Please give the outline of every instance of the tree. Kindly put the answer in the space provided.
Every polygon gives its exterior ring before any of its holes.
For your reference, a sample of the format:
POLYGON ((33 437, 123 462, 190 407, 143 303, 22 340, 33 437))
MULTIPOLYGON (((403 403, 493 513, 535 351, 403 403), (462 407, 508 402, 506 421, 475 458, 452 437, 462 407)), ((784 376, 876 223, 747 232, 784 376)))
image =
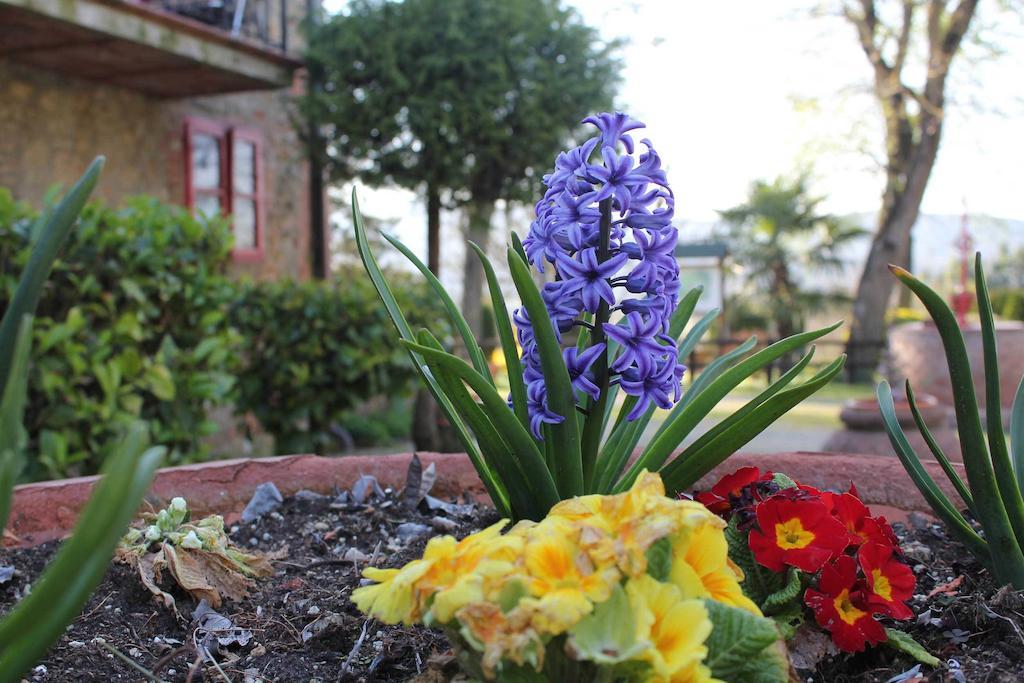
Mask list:
MULTIPOLYGON (((428 218, 428 265, 437 273, 440 247, 438 238, 442 205, 466 207, 468 237, 486 250, 488 228, 497 200, 531 201, 539 197, 540 179, 583 117, 610 104, 621 66, 614 55, 616 44, 601 42, 595 29, 585 25, 575 10, 564 7, 559 0, 506 0, 498 3, 473 0, 354 0, 345 13, 334 17, 311 33, 309 60, 322 76, 322 85, 305 100, 308 112, 323 124, 328 169, 333 179, 359 178, 373 185, 393 183, 425 192, 428 218)), ((475 256, 467 249, 463 311, 475 331, 480 328, 482 272, 475 256)))
POLYGON ((759 180, 752 184, 748 198, 744 203, 720 213, 725 225, 724 238, 728 241, 734 260, 742 267, 744 280, 741 311, 748 320, 758 318, 776 339, 786 338, 804 328, 808 314, 826 304, 846 298, 835 292, 825 292, 807 285, 806 278, 819 273, 840 270, 845 263, 842 253, 845 246, 864 235, 864 231, 840 218, 819 210, 824 198, 809 194, 806 174, 792 180, 781 178, 768 182, 759 180))
POLYGON ((843 14, 855 29, 861 48, 873 70, 873 94, 880 107, 885 129, 885 181, 877 225, 856 293, 852 327, 847 348, 849 357, 847 368, 852 380, 868 380, 878 364, 885 333, 885 315, 895 285, 887 269, 889 263, 906 264, 909 259, 912 227, 916 221, 927 184, 936 160, 945 119, 947 79, 953 62, 970 27, 979 0, 958 0, 951 5, 947 0, 905 0, 877 3, 873 0, 843 0, 843 14), (917 84, 910 83, 917 70, 908 67, 915 40, 923 42, 924 60, 923 76, 917 84), (883 21, 879 12, 897 7, 891 20, 883 21), (921 27, 923 21, 924 34, 919 38, 915 27, 921 27))
MULTIPOLYGON (((610 104, 620 69, 613 43, 601 43, 595 30, 583 24, 578 14, 555 0, 506 0, 497 3, 472 0, 352 0, 344 12, 311 29, 307 62, 317 81, 302 102, 306 115, 319 123, 325 169, 333 181, 358 178, 371 185, 393 184, 424 192, 427 215, 428 267, 437 274, 440 266, 440 218, 442 207, 468 206, 468 235, 486 249, 487 228, 497 199, 524 200, 533 197, 559 149, 583 117, 610 104)), ((439 450, 445 446, 437 408, 423 392, 417 397, 414 436, 418 449, 439 450)), ((467 250, 463 311, 474 330, 481 330, 481 272, 471 250, 467 250)))

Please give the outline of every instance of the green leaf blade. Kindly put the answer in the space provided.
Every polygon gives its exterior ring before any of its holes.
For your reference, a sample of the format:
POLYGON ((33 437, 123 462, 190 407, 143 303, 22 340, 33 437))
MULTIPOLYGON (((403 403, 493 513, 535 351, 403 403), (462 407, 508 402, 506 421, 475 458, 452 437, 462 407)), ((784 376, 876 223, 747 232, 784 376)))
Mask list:
POLYGON ((565 419, 560 424, 546 425, 551 442, 545 446, 554 454, 549 463, 561 496, 565 498, 583 494, 584 486, 580 432, 576 416, 576 395, 563 359, 562 352, 544 302, 525 261, 511 248, 508 253, 508 261, 512 278, 531 322, 545 379, 548 405, 551 410, 565 419))

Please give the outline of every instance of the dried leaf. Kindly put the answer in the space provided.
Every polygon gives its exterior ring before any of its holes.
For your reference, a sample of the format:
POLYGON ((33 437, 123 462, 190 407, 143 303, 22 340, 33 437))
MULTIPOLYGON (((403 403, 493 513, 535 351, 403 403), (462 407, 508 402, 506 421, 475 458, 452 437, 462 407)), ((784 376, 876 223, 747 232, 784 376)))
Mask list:
POLYGON ((403 502, 404 506, 410 509, 415 508, 421 499, 420 490, 423 477, 422 465, 417 454, 414 453, 407 470, 406 486, 403 492, 403 502))
POLYGON ((245 647, 254 637, 250 630, 237 627, 229 618, 215 611, 206 600, 201 600, 193 614, 193 621, 196 625, 196 636, 206 658, 211 659, 215 651, 228 657, 233 661, 239 657, 221 649, 234 645, 245 647))
POLYGON ((222 597, 237 601, 246 597, 252 582, 237 570, 236 565, 228 558, 219 554, 198 549, 190 550, 176 548, 164 543, 163 552, 167 562, 167 568, 179 585, 199 600, 205 600, 215 608, 220 606, 222 597))
POLYGON ((954 597, 959 593, 958 589, 963 582, 965 577, 964 575, 960 575, 953 580, 937 586, 927 594, 926 598, 930 599, 938 595, 943 595, 949 597, 954 597))
POLYGON ((148 554, 140 558, 136 555, 136 564, 142 583, 157 599, 164 607, 172 610, 178 614, 174 597, 162 590, 158 584, 161 579, 161 570, 167 565, 162 550, 148 554))

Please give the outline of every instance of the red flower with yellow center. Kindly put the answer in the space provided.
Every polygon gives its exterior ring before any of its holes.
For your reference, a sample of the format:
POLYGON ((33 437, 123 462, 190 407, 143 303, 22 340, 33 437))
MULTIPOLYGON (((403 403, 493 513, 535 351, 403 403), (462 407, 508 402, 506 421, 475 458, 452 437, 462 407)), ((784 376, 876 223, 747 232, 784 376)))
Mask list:
POLYGON ((724 476, 708 491, 696 493, 695 499, 706 506, 712 512, 719 515, 724 515, 729 512, 734 499, 740 498, 745 488, 757 482, 771 480, 773 476, 772 472, 761 473, 758 467, 749 466, 741 468, 730 474, 724 476))
POLYGON ((852 492, 848 493, 836 494, 827 492, 822 494, 822 498, 832 515, 842 522, 849 534, 849 545, 858 546, 869 542, 898 547, 898 541, 884 517, 871 517, 868 509, 860 499, 852 492))
POLYGON ((779 494, 764 501, 755 509, 759 529, 751 531, 749 538, 749 546, 757 562, 774 571, 782 571, 785 565, 790 565, 809 573, 814 573, 833 557, 843 552, 847 546, 848 534, 843 524, 829 514, 829 510, 821 500, 812 498, 795 499, 779 494))
POLYGON ((914 614, 905 603, 913 596, 916 580, 911 569, 905 563, 894 557, 894 551, 891 546, 875 543, 866 543, 858 550, 858 559, 864 574, 869 591, 867 597, 868 603, 873 610, 897 619, 910 619, 914 614))
POLYGON ((813 610, 818 624, 830 632, 837 647, 846 652, 862 652, 868 643, 875 645, 888 639, 884 627, 873 618, 866 593, 866 586, 857 580, 857 566, 855 560, 847 555, 842 555, 823 569, 819 583, 820 590, 807 589, 804 596, 805 604, 813 610))

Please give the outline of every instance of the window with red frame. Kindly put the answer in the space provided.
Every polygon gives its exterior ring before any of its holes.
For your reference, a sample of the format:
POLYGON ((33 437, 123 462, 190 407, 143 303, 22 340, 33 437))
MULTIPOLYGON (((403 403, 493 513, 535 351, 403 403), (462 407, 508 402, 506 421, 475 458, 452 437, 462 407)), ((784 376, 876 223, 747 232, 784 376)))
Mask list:
POLYGON ((185 128, 185 141, 186 205, 196 213, 211 216, 219 213, 230 216, 235 239, 234 256, 239 260, 261 258, 263 249, 262 237, 261 142, 257 132, 246 128, 228 126, 204 119, 188 119, 185 128))

